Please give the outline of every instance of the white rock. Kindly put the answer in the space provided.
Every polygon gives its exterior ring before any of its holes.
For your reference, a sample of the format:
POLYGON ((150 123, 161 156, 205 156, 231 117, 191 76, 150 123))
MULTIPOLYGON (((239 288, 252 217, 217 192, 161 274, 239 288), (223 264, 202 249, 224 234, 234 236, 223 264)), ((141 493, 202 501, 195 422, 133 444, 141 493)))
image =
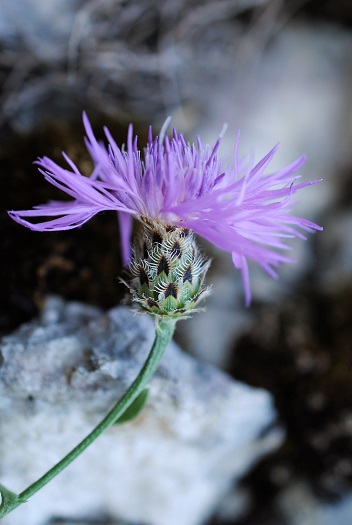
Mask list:
POLYGON ((346 525, 351 522, 352 510, 352 498, 350 493, 346 493, 344 497, 333 503, 319 501, 314 495, 308 485, 303 480, 295 480, 279 497, 278 505, 285 521, 288 525, 346 525))
MULTIPOLYGON (((151 384, 149 401, 142 413, 131 423, 109 429, 71 466, 25 504, 3 519, 3 525, 42 525, 54 516, 70 519, 85 519, 100 515, 153 525, 198 525, 206 519, 232 483, 245 473, 262 454, 278 445, 278 432, 269 429, 276 417, 270 395, 263 390, 255 389, 234 381, 211 366, 197 362, 171 343, 151 384)), ((23 326, 18 331, 4 339, 0 348, 4 360, 0 369, 0 444, 0 482, 14 492, 20 492, 41 475, 82 439, 98 422, 135 377, 151 346, 155 332, 151 319, 145 316, 136 316, 126 307, 118 307, 105 314, 94 308, 50 298, 40 320, 23 326)))

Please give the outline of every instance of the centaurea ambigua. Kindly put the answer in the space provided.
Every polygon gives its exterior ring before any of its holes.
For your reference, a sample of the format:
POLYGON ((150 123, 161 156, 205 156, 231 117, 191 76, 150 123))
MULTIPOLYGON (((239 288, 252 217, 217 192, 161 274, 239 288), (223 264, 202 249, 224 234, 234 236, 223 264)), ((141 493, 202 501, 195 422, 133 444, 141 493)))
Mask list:
POLYGON ((127 148, 119 148, 106 127, 105 133, 109 143, 108 147, 96 140, 86 114, 83 118, 87 136, 86 145, 93 161, 93 170, 90 177, 83 176, 76 165, 63 153, 70 169, 62 168, 47 157, 39 158, 37 163, 41 172, 50 183, 61 189, 74 199, 69 202, 53 202, 37 206, 33 210, 9 211, 10 216, 22 225, 37 231, 53 231, 71 229, 82 225, 101 210, 118 210, 124 264, 130 260, 130 247, 131 223, 133 217, 152 225, 174 226, 192 231, 224 251, 230 252, 235 266, 241 270, 247 306, 251 297, 249 281, 248 260, 256 261, 271 277, 277 277, 276 269, 281 263, 294 261, 281 251, 289 250, 286 239, 294 237, 306 238, 300 230, 310 232, 321 228, 315 223, 290 214, 293 205, 292 198, 297 191, 318 181, 295 183, 301 177, 296 174, 306 159, 302 157, 282 169, 269 174, 265 173, 277 149, 277 145, 255 165, 244 166, 238 159, 238 138, 235 147, 233 167, 223 166, 217 155, 221 137, 216 142, 213 148, 203 146, 198 136, 196 145, 188 143, 174 130, 171 140, 165 134, 165 125, 159 136, 153 139, 150 127, 147 145, 141 155, 131 124, 128 131, 127 148), (46 221, 37 223, 29 222, 38 217, 49 217, 46 221))
POLYGON ((178 318, 187 316, 198 309, 199 302, 207 295, 208 289, 202 285, 209 264, 197 248, 194 233, 203 237, 219 248, 232 254, 234 265, 241 270, 247 306, 250 301, 248 260, 256 261, 271 277, 276 277, 276 268, 283 262, 293 261, 281 252, 289 249, 284 240, 295 236, 305 239, 301 229, 309 232, 321 228, 308 220, 290 215, 293 195, 302 188, 319 181, 295 183, 299 176, 295 175, 304 162, 303 156, 282 170, 267 174, 266 170, 276 151, 276 147, 254 166, 241 164, 237 158, 238 138, 235 146, 234 167, 224 167, 217 155, 221 136, 212 148, 203 146, 198 136, 196 145, 188 143, 175 130, 170 140, 165 134, 168 120, 161 131, 160 136, 153 139, 150 127, 147 146, 141 155, 131 125, 128 132, 127 148, 119 148, 107 129, 105 133, 109 143, 108 147, 96 140, 86 115, 83 115, 87 148, 92 158, 94 166, 90 177, 83 176, 75 164, 63 153, 70 169, 63 168, 45 156, 38 160, 39 169, 50 183, 61 189, 74 199, 69 202, 51 202, 29 210, 8 212, 19 223, 37 231, 55 231, 79 227, 100 211, 113 210, 118 212, 124 262, 130 264, 130 279, 127 284, 140 308, 155 317, 156 337, 147 360, 134 382, 101 423, 61 461, 18 496, 1 486, 0 519, 25 501, 66 467, 110 425, 130 420, 140 411, 147 397, 147 385, 153 374, 173 333, 178 318), (130 244, 133 216, 143 223, 143 235, 130 252, 130 244), (36 223, 30 222, 38 217, 47 217, 47 221, 36 223))

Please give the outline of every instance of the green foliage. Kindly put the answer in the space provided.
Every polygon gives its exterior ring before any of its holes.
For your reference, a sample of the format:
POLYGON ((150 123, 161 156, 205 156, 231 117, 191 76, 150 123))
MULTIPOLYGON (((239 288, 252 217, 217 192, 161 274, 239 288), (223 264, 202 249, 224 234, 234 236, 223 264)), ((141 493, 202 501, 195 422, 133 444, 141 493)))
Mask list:
POLYGON ((144 407, 148 398, 149 390, 148 388, 144 389, 127 409, 115 422, 114 424, 122 424, 130 421, 134 419, 141 411, 144 407))

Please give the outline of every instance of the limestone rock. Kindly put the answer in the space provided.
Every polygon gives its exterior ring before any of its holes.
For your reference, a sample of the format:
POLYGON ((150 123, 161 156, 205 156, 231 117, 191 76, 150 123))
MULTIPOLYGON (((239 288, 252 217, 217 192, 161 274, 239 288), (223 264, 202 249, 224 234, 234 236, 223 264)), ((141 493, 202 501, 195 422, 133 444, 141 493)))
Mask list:
MULTIPOLYGON (((6 517, 2 523, 6 525, 43 525, 53 518, 85 520, 99 515, 149 525, 196 525, 202 523, 212 512, 231 484, 244 474, 261 455, 278 444, 279 434, 272 426, 275 416, 270 395, 266 391, 255 389, 234 381, 211 366, 196 361, 171 343, 157 372, 151 383, 149 400, 144 410, 133 422, 109 429, 71 466, 25 504, 6 517)), ((132 382, 149 352, 154 336, 153 322, 149 317, 136 315, 127 307, 118 307, 106 313, 92 307, 51 297, 47 303, 40 319, 22 327, 10 336, 5 337, 1 345, 0 390, 0 482, 18 494, 71 450, 105 415, 116 400, 132 382)), ((182 330, 186 325, 182 321, 177 329, 182 330)))
POLYGON ((320 501, 305 481, 297 479, 294 479, 290 485, 280 495, 278 499, 278 505, 284 520, 289 525, 310 525, 314 524, 325 525, 346 525, 351 522, 352 508, 352 498, 349 490, 344 496, 334 501, 320 501))

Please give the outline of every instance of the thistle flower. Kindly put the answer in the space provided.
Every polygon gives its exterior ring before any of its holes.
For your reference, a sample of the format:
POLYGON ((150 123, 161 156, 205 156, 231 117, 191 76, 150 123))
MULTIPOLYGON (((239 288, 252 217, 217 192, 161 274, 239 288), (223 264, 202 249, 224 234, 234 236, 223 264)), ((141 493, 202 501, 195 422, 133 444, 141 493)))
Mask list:
MULTIPOLYGON (((238 159, 238 137, 235 146, 234 167, 224 167, 217 156, 221 135, 213 147, 203 146, 198 136, 196 145, 189 143, 174 130, 171 140, 165 134, 166 122, 158 137, 153 139, 151 127, 143 156, 137 146, 137 137, 133 137, 133 127, 128 128, 127 149, 119 147, 105 127, 108 147, 96 140, 87 117, 84 113, 83 120, 87 136, 86 145, 94 164, 90 177, 83 176, 75 164, 63 153, 70 169, 62 168, 47 157, 39 158, 36 163, 47 181, 61 189, 74 199, 69 202, 52 202, 34 207, 32 210, 12 211, 8 214, 20 224, 37 231, 55 231, 79 227, 100 211, 113 210, 118 211, 124 264, 131 258, 130 241, 133 216, 147 225, 148 235, 176 226, 179 238, 183 230, 194 232, 221 249, 231 253, 234 266, 241 270, 247 306, 251 297, 248 267, 248 260, 256 261, 272 278, 277 278, 276 268, 282 263, 295 262, 281 251, 290 250, 284 239, 296 237, 306 239, 301 230, 309 232, 323 229, 313 222, 291 215, 292 197, 299 190, 318 181, 295 183, 299 176, 295 175, 305 161, 304 156, 279 171, 267 174, 266 170, 277 149, 277 145, 254 166, 241 166, 238 159), (28 220, 37 217, 51 217, 44 222, 34 224, 28 220)), ((165 292, 170 282, 168 276, 173 274, 177 286, 184 277, 170 268, 155 285, 165 316, 171 302, 179 310, 183 309, 173 291, 165 292)), ((155 274, 155 256, 149 253, 147 263, 137 263, 135 251, 131 267, 134 278, 138 278, 141 268, 155 274)), ((140 281, 134 284, 141 302, 151 300, 140 281)), ((195 306, 202 281, 201 277, 195 289, 187 300, 195 306)), ((173 252, 167 252, 170 243, 157 243, 159 256, 161 247, 171 256, 173 252)), ((206 269, 205 261, 199 262, 196 255, 192 263, 206 269)))

